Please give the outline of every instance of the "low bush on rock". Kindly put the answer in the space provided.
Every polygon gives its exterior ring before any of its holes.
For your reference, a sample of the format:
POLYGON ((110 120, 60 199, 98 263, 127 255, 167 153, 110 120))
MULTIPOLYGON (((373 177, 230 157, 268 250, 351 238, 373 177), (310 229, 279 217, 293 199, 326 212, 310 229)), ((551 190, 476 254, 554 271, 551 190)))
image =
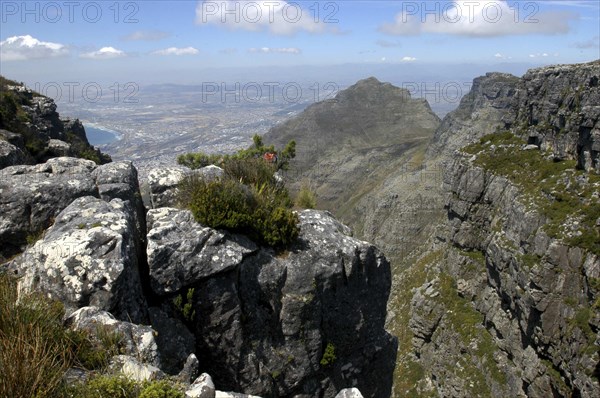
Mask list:
POLYGON ((298 236, 297 217, 290 208, 291 203, 286 190, 269 184, 258 185, 245 185, 229 177, 218 181, 206 181, 200 177, 191 176, 184 179, 180 185, 180 202, 191 210, 196 220, 203 225, 218 229, 224 229, 245 234, 255 241, 271 246, 284 246, 292 242, 298 236))
MULTIPOLYGON (((236 154, 223 157, 219 163, 225 172, 224 178, 210 181, 193 174, 183 179, 179 187, 179 201, 182 206, 190 209, 198 222, 211 228, 224 229, 245 234, 255 241, 270 246, 278 247, 286 246, 298 236, 298 219, 291 209, 292 203, 287 190, 275 179, 274 174, 280 165, 269 162, 258 156, 264 152, 274 152, 274 148, 264 146, 259 136, 255 136, 255 142, 252 148, 240 151, 236 154)), ((180 163, 193 168, 212 159, 212 155, 196 154, 190 154, 177 158, 180 163)), ((281 153, 285 155, 285 159, 295 156, 295 143, 291 142, 281 153)))
POLYGON ((84 383, 76 384, 65 389, 63 396, 73 398, 96 398, 100 397, 121 398, 184 398, 183 386, 164 380, 141 382, 141 383, 127 378, 122 375, 116 375, 100 375, 92 378, 84 383))

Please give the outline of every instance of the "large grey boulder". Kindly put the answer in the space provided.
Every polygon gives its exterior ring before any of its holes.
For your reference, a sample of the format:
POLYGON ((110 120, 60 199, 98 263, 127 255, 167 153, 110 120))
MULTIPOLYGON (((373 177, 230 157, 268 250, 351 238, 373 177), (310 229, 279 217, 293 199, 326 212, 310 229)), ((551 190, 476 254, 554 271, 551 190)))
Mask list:
POLYGON ((147 304, 142 293, 135 239, 136 232, 133 220, 122 200, 114 199, 109 203, 90 196, 75 200, 58 215, 53 226, 47 230, 44 236, 14 261, 12 266, 22 278, 19 283, 21 289, 28 291, 42 291, 50 297, 61 300, 68 311, 91 305, 110 312, 120 319, 140 323, 147 319, 147 304))
POLYGON ((51 225, 54 218, 75 199, 84 196, 98 196, 98 189, 91 174, 96 165, 93 161, 71 158, 54 158, 43 164, 32 166, 25 165, 8 167, 0 170, 0 237, 0 259, 9 257, 21 251, 27 243, 51 225))
POLYGON ((203 373, 192 383, 185 393, 185 398, 215 398, 215 388, 214 384, 210 375, 206 373, 203 373))
POLYGON ((344 387, 355 385, 369 398, 390 395, 397 341, 384 330, 386 306, 391 284, 389 263, 375 247, 349 236, 350 230, 326 212, 304 211, 299 214, 301 232, 299 238, 286 252, 278 253, 269 248, 254 248, 243 255, 248 246, 240 245, 233 235, 210 231, 208 238, 199 239, 206 229, 196 223, 188 212, 166 208, 149 211, 149 259, 152 278, 157 281, 155 270, 162 264, 169 264, 169 278, 152 286, 169 285, 169 293, 162 288, 163 306, 169 306, 194 333, 201 371, 211 374, 218 389, 262 396, 322 396, 332 398, 344 387), (221 267, 221 260, 229 249, 239 258, 221 267), (214 248, 205 244, 214 236, 220 237, 214 248), (202 252, 210 249, 216 252, 204 261, 202 252), (187 316, 182 314, 181 306, 190 305, 187 316), (204 266, 205 261, 213 263, 213 268, 204 266), (169 253, 159 256, 152 253, 169 253))
POLYGON ((201 225, 195 221, 191 211, 165 207, 148 211, 147 217, 148 233, 147 257, 150 270, 150 278, 153 291, 162 295, 176 292, 185 287, 193 285, 200 280, 212 275, 230 270, 239 265, 245 256, 257 250, 257 246, 245 237, 227 234, 201 225))
POLYGON ((147 177, 147 181, 149 192, 150 202, 149 207, 156 208, 172 206, 176 205, 177 199, 177 186, 182 179, 192 171, 182 166, 173 166, 171 167, 157 168, 150 170, 147 177))
POLYGON ((75 199, 85 196, 99 197, 107 202, 115 198, 123 199, 128 213, 132 214, 136 228, 136 240, 141 243, 137 250, 141 255, 145 234, 145 211, 141 198, 137 177, 137 172, 130 162, 117 162, 99 166, 89 160, 66 157, 49 159, 46 163, 32 166, 21 165, 10 167, 0 170, 0 250, 0 261, 24 250, 27 243, 31 243, 46 229, 52 224, 55 217, 75 199))
POLYGON ((182 166, 175 166, 151 169, 148 174, 147 181, 149 200, 148 207, 155 209, 162 207, 172 207, 178 205, 178 186, 182 179, 190 175, 194 175, 207 181, 212 181, 220 178, 224 175, 224 171, 219 167, 214 165, 210 165, 196 170, 191 170, 182 166))
POLYGON ((136 250, 137 255, 141 258, 145 255, 144 251, 146 230, 145 208, 141 196, 138 180, 138 174, 136 169, 131 162, 126 161, 114 162, 99 166, 91 173, 98 188, 98 193, 100 198, 108 202, 116 198, 123 200, 128 209, 128 213, 132 215, 134 221, 136 232, 135 238, 136 250))
POLYGON ((61 140, 55 139, 50 139, 47 144, 48 152, 51 156, 56 157, 65 157, 74 155, 71 149, 71 145, 61 140))
POLYGON ((7 141, 0 139, 0 169, 7 167, 26 163, 26 156, 21 149, 7 141))

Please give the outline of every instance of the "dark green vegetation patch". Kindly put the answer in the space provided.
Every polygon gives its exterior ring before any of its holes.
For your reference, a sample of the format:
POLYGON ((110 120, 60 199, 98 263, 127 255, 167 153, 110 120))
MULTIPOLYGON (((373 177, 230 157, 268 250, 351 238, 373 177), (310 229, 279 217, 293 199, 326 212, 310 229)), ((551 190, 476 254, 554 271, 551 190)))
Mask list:
MULTIPOLYGON (((276 153, 274 147, 265 147, 260 136, 254 136, 254 146, 233 155, 219 156, 217 163, 226 171, 223 178, 209 180, 194 174, 185 178, 179 185, 179 201, 185 207, 190 209, 198 222, 211 228, 224 229, 245 234, 259 243, 275 247, 285 247, 298 237, 298 217, 291 209, 292 203, 287 190, 274 176, 277 169, 285 166, 288 160, 295 156, 295 144, 292 140, 285 148, 276 162, 269 162, 262 158, 265 153, 276 153)), ((202 167, 217 159, 215 155, 197 154, 188 154, 178 157, 178 163, 194 168, 202 167)))

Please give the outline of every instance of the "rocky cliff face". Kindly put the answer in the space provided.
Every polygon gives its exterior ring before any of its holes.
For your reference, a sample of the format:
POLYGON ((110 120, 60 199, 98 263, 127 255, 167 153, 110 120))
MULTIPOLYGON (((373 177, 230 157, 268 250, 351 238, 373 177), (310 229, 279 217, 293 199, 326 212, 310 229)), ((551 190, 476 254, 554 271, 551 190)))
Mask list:
POLYGON ((518 78, 509 74, 497 73, 490 73, 474 79, 470 92, 462 98, 459 107, 444 118, 440 126, 435 132, 427 151, 429 156, 438 156, 442 154, 450 155, 455 151, 491 132, 501 129, 505 129, 514 119, 514 113, 510 111, 517 92, 518 78))
POLYGON ((427 250, 415 253, 407 268, 394 277, 389 326, 400 339, 399 366, 411 382, 402 381, 399 369, 395 381, 394 396, 527 396, 531 397, 570 396, 592 397, 600 395, 598 278, 600 270, 599 246, 600 236, 600 180, 597 175, 598 89, 599 61, 589 64, 550 67, 531 70, 521 79, 492 73, 475 80, 472 92, 463 99, 459 108, 444 119, 428 152, 446 166, 442 191, 446 197, 447 221, 438 225, 427 250))
POLYGON ((189 306, 188 315, 182 318, 196 337, 196 353, 217 384, 223 388, 267 396, 334 396, 342 387, 357 386, 365 396, 389 396, 396 349, 395 340, 383 330, 385 308, 390 284, 389 264, 373 246, 349 237, 347 229, 325 212, 307 211, 300 213, 301 234, 297 242, 286 253, 278 255, 269 250, 260 248, 244 237, 221 233, 196 224, 188 211, 171 208, 159 208, 148 213, 148 257, 152 287, 167 312, 176 313, 181 310, 172 301, 179 296, 189 306), (328 348, 334 352, 335 359, 328 360, 325 353, 328 348))
POLYGON ((542 150, 549 150, 559 159, 576 159, 579 168, 589 171, 600 172, 599 156, 600 152, 600 106, 600 86, 599 79, 600 61, 579 65, 561 65, 531 70, 521 78, 512 108, 516 119, 511 127, 531 144, 539 145, 542 150))
POLYGON ((82 123, 77 119, 61 118, 56 111, 56 105, 52 99, 41 95, 16 82, 0 77, 0 168, 13 165, 43 163, 50 158, 65 156, 85 158, 92 160, 99 164, 107 163, 111 161, 110 157, 89 144, 82 123))
MULTIPOLYGON (((157 378, 172 374, 189 383, 199 372, 210 372, 217 388, 267 396, 315 396, 332 397, 345 388, 357 387, 367 397, 386 396, 390 394, 397 342, 384 328, 387 301, 391 284, 389 263, 374 245, 350 237, 350 230, 324 211, 300 212, 300 237, 282 254, 256 244, 244 236, 216 230, 198 224, 189 211, 171 207, 177 185, 160 170, 150 185, 153 210, 145 211, 134 166, 125 161, 98 166, 90 160, 61 157, 36 165, 9 166, 1 170, 0 190, 2 257, 11 260, 1 267, 18 275, 21 291, 37 291, 63 302, 68 314, 76 310, 67 322, 75 329, 90 329, 92 325, 104 325, 126 334, 127 354, 114 357, 111 366, 135 378, 157 378)), ((207 178, 218 178, 220 170, 213 166, 197 172, 207 178)))

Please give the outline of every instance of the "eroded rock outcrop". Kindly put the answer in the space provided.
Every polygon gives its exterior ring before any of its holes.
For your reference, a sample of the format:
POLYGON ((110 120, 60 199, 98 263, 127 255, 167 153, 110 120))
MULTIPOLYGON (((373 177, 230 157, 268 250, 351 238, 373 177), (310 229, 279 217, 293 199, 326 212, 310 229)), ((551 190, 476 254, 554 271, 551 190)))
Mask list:
POLYGON ((333 397, 343 387, 358 386, 365 396, 387 396, 389 392, 395 356, 395 339, 384 331, 385 309, 390 283, 389 265, 383 256, 371 245, 348 236, 349 230, 326 212, 306 211, 300 213, 300 238, 286 253, 278 254, 269 249, 260 248, 240 237, 220 233, 196 224, 188 211, 164 208, 150 211, 148 215, 149 234, 148 257, 153 287, 168 299, 162 303, 183 320, 196 337, 196 352, 201 361, 201 370, 211 374, 215 383, 221 389, 265 396, 323 395, 333 397), (161 279, 168 275, 168 284, 161 279))
POLYGON ((98 196, 98 189, 90 173, 97 167, 93 161, 71 158, 54 158, 43 164, 32 166, 13 166, 0 170, 0 205, 2 209, 0 216, 0 260, 7 258, 21 251, 25 245, 35 239, 47 228, 52 224, 54 218, 76 198, 86 196, 98 196))
POLYGON ((540 146, 542 150, 550 150, 557 158, 577 160, 579 167, 588 171, 600 171, 600 60, 586 64, 549 66, 528 71, 520 81, 513 108, 516 119, 513 127, 531 143, 540 146))
POLYGON ((92 196, 109 201, 114 198, 119 198, 134 210, 133 214, 136 231, 135 238, 143 240, 145 233, 145 212, 140 196, 136 170, 130 162, 118 162, 100 166, 89 160, 64 157, 62 158, 53 158, 42 164, 30 166, 25 165, 13 166, 0 170, 0 205, 2 209, 0 216, 0 261, 9 257, 23 250, 25 246, 41 236, 42 232, 52 224, 57 215, 75 199, 85 196, 92 196))
POLYGON ((515 120, 515 115, 510 111, 517 91, 517 86, 520 80, 513 75, 502 73, 489 73, 484 76, 475 78, 469 92, 461 100, 459 107, 444 118, 440 126, 436 131, 427 150, 430 156, 436 156, 444 152, 450 154, 470 143, 498 129, 504 129, 515 120))
MULTIPOLYGON (((390 284, 390 269, 386 258, 372 245, 350 237, 350 230, 325 212, 305 211, 300 214, 301 237, 284 253, 259 246, 244 236, 211 229, 197 223, 189 211, 167 207, 145 211, 141 201, 135 168, 127 161, 96 166, 93 162, 74 158, 56 158, 40 165, 3 168, 2 193, 6 231, 22 230, 22 236, 50 219, 52 223, 9 264, 9 268, 20 276, 19 287, 25 291, 39 291, 64 303, 67 313, 75 311, 68 323, 79 329, 111 327, 127 336, 128 350, 111 361, 111 367, 139 380, 165 377, 165 371, 187 382, 200 371, 212 374, 219 389, 263 396, 320 395, 333 398, 343 388, 357 386, 367 396, 389 395, 396 345, 395 340, 383 327, 390 284), (32 218, 17 210, 23 207, 39 217, 32 218), (155 306, 148 309, 147 296, 155 306), (149 322, 151 326, 134 325, 149 322)), ((22 237, 14 247, 18 249, 26 245, 22 237)), ((219 178, 212 168, 206 178, 219 178)))
POLYGON ((120 319, 141 323, 147 319, 147 303, 142 291, 138 259, 136 255, 136 235, 134 221, 125 203, 120 198, 108 202, 92 197, 87 196, 75 200, 59 213, 53 225, 44 233, 44 237, 30 247, 12 263, 11 267, 22 277, 19 282, 20 288, 29 291, 42 291, 50 297, 60 300, 65 306, 68 313, 85 306, 94 306, 110 312, 120 319))

